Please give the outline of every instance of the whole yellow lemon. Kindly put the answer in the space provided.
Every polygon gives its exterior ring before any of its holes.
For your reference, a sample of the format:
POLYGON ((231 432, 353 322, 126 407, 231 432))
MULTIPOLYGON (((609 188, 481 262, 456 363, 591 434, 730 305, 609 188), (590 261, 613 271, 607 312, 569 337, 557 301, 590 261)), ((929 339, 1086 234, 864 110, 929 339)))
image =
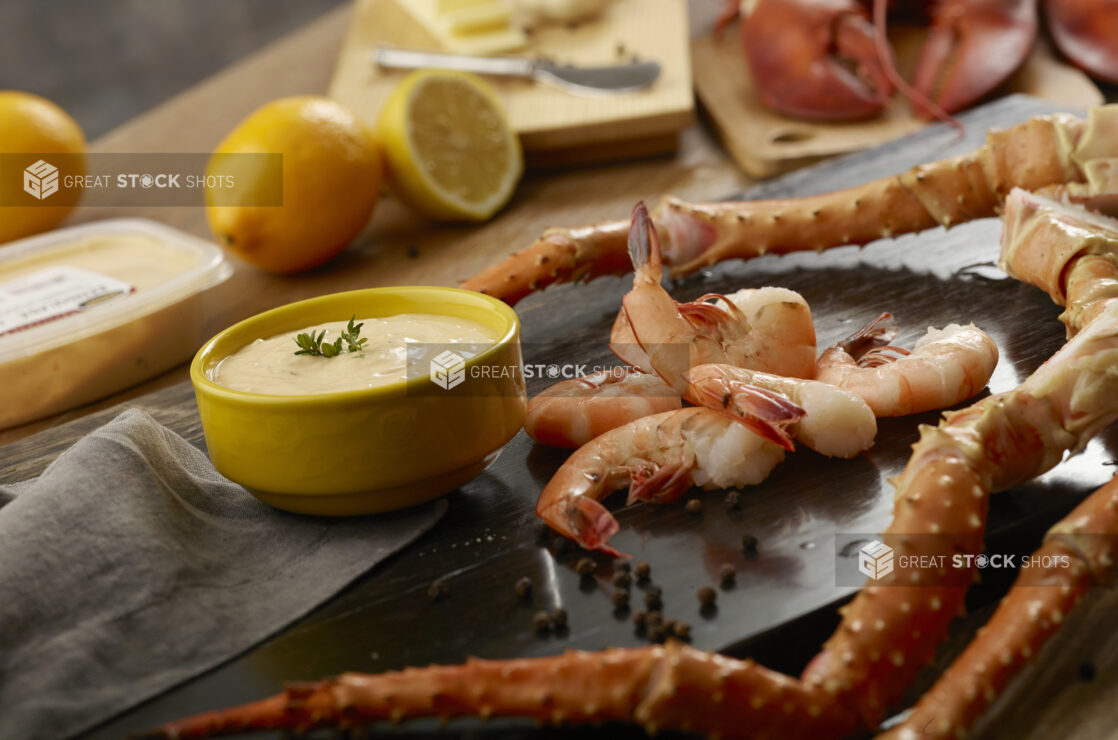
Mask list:
POLYGON ((370 128, 347 108, 325 97, 298 96, 272 101, 249 115, 218 146, 206 169, 206 198, 208 223, 219 241, 230 251, 260 268, 279 273, 292 273, 312 268, 337 255, 358 235, 370 217, 382 188, 383 168, 380 149, 370 128), (282 205, 277 205, 278 181, 282 180, 282 205), (280 154, 282 165, 278 158, 241 155, 280 154))
MULTIPOLYGON (((81 129, 74 119, 53 102, 26 92, 3 90, 0 94, 0 154, 65 155, 67 175, 84 175, 86 140, 81 129)), ((35 161, 24 163, 13 158, 3 158, 3 175, 0 185, 0 243, 48 230, 59 224, 72 209, 72 205, 7 205, 28 198, 22 194, 23 182, 21 170, 35 161)))

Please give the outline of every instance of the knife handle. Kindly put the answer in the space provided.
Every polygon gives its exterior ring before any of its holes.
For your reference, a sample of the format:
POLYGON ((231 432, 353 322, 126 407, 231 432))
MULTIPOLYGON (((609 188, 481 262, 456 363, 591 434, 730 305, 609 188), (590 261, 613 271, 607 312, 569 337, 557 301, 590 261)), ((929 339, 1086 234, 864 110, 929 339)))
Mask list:
POLYGON ((534 62, 530 59, 510 57, 480 57, 379 47, 372 52, 372 61, 381 67, 406 69, 437 68, 472 72, 480 74, 525 77, 533 77, 534 62))

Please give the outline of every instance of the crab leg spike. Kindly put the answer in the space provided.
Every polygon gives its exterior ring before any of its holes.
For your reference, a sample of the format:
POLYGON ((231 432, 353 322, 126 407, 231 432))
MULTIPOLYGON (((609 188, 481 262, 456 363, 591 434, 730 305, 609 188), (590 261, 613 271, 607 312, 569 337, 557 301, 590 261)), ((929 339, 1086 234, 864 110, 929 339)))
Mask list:
POLYGON ((1091 586, 1112 584, 1115 574, 1115 559, 1118 554, 1118 476, 1092 494, 1069 515, 1051 529, 1032 561, 1040 565, 1022 568, 1015 583, 985 627, 918 703, 905 721, 882 736, 883 740, 902 740, 913 736, 930 740, 956 738, 971 727, 992 702, 1062 626, 1064 616, 1077 606, 1091 586))

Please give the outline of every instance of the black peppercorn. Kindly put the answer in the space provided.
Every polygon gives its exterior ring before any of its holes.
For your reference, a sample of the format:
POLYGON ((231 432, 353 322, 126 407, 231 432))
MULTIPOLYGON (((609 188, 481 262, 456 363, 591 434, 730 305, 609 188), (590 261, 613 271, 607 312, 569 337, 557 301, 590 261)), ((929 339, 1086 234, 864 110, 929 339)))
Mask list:
POLYGON ((596 569, 596 566, 593 560, 589 558, 580 558, 575 565, 575 570, 580 576, 585 577, 593 575, 596 569))
POLYGON ((720 578, 721 584, 725 587, 733 584, 736 578, 736 571, 732 564, 728 563, 723 563, 720 569, 720 578))
POLYGON ((428 597, 432 600, 440 600, 446 597, 448 592, 448 588, 444 582, 440 580, 436 580, 431 583, 427 591, 428 597))

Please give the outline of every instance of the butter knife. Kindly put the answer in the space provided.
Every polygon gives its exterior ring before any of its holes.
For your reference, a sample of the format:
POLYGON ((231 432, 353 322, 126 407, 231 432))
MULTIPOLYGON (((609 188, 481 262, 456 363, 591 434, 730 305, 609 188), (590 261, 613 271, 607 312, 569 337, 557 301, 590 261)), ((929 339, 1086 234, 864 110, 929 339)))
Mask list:
POLYGON ((650 87, 660 74, 660 63, 652 61, 636 61, 626 64, 590 67, 560 65, 547 60, 515 57, 480 57, 381 47, 372 51, 372 61, 380 67, 408 69, 438 68, 473 72, 479 74, 528 78, 547 83, 571 93, 592 96, 608 96, 639 91, 650 87))

